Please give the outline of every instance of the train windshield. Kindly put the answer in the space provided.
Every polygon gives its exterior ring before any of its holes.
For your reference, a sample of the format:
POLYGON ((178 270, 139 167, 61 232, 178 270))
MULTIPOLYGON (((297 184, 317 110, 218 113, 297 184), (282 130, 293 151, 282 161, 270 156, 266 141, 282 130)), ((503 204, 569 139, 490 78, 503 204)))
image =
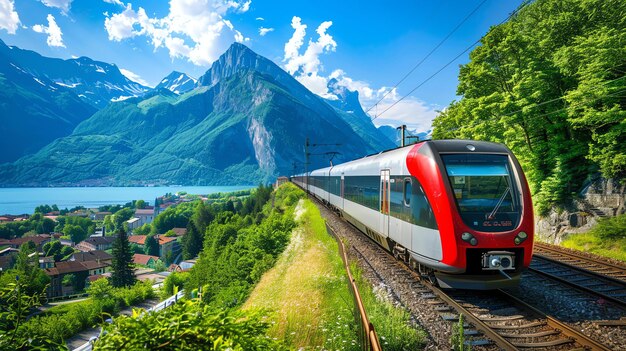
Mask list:
POLYGON ((519 192, 512 176, 511 169, 507 155, 465 154, 449 154, 442 157, 460 214, 464 222, 470 227, 476 230, 488 232, 499 232, 508 231, 516 228, 519 223, 521 212, 518 196, 519 192))

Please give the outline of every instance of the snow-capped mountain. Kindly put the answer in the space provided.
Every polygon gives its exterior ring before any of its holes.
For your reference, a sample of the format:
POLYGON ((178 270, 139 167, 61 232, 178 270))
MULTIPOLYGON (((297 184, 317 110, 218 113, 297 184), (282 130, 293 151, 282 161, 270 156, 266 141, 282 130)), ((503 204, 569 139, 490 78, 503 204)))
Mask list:
POLYGON ((80 98, 100 110, 112 101, 118 101, 126 98, 142 96, 149 88, 131 80, 122 74, 116 65, 94 60, 87 57, 66 60, 54 58, 45 57, 33 51, 21 49, 14 46, 8 46, 0 40, 0 52, 19 69, 42 81, 51 81, 56 85, 72 91, 80 98))
POLYGON ((173 71, 169 75, 162 79, 160 83, 154 89, 164 88, 169 90, 179 95, 194 89, 197 85, 197 80, 191 77, 184 73, 173 71))

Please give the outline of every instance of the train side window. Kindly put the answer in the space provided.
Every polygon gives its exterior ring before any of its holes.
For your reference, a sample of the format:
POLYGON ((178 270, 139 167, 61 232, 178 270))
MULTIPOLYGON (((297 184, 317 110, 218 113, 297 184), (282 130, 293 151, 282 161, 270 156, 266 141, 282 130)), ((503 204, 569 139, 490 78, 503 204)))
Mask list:
POLYGON ((404 204, 406 207, 410 207, 410 203, 412 194, 412 183, 410 178, 405 178, 404 181, 404 188, 403 186, 404 194, 404 204))

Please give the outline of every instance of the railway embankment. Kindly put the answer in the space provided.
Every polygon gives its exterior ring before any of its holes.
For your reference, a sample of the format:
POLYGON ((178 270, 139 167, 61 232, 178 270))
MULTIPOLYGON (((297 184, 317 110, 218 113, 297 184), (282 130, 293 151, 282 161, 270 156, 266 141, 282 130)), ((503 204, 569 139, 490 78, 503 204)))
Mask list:
MULTIPOLYGON (((242 309, 253 309, 260 308, 271 311, 268 317, 273 325, 268 332, 268 336, 284 341, 292 349, 308 349, 361 350, 357 325, 355 321, 355 308, 344 265, 340 255, 337 241, 327 233, 325 221, 318 208, 309 200, 300 200, 295 212, 296 219, 299 224, 292 234, 290 242, 274 267, 264 274, 242 309)), ((384 350, 422 349, 426 342, 425 333, 411 324, 411 316, 387 296, 386 290, 378 291, 367 281, 360 269, 354 266, 353 273, 371 323, 382 326, 376 329, 384 350)))

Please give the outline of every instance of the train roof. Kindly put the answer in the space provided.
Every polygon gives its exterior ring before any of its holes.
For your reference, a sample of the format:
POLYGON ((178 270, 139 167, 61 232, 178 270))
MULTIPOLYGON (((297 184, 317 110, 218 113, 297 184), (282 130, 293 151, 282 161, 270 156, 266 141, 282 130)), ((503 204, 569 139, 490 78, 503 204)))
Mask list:
POLYGON ((468 140, 458 139, 443 139, 439 140, 426 140, 403 147, 399 147, 382 151, 343 163, 310 171, 310 173, 327 172, 334 168, 340 168, 361 163, 366 160, 370 160, 374 161, 380 157, 400 157, 405 158, 410 150, 417 145, 428 145, 433 148, 435 152, 442 153, 467 152, 470 145, 474 147, 474 152, 493 153, 510 153, 510 151, 505 145, 497 143, 485 141, 468 140))

